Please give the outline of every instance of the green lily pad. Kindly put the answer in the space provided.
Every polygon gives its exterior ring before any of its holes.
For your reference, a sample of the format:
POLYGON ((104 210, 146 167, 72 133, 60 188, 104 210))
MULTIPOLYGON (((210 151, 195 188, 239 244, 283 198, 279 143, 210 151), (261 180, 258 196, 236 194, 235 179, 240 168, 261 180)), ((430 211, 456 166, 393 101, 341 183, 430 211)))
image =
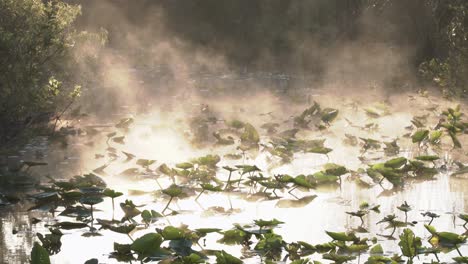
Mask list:
POLYGON ((186 238, 183 230, 182 229, 171 226, 167 226, 162 230, 161 234, 165 241, 166 240, 174 240, 186 238))
POLYGON ((413 144, 414 143, 419 143, 426 139, 427 138, 429 134, 429 130, 418 130, 411 136, 413 144))
POLYGON ((347 233, 343 232, 335 232, 325 231, 327 235, 331 237, 333 240, 340 241, 357 241, 359 240, 356 236, 354 232, 347 233))
POLYGON ((80 199, 80 202, 87 205, 93 205, 98 204, 104 201, 103 200, 101 197, 91 196, 89 197, 84 197, 80 199))
POLYGON ((51 264, 49 254, 45 248, 41 246, 38 242, 35 242, 33 248, 31 252, 31 264, 51 264))
POLYGON ((103 194, 104 196, 112 198, 116 198, 122 196, 123 194, 122 192, 118 192, 114 190, 107 188, 103 191, 103 194))
POLYGON ((159 234, 155 233, 148 233, 137 239, 131 244, 131 250, 139 255, 139 259, 143 259, 147 257, 164 257, 170 254, 167 250, 165 250, 160 247, 163 241, 163 237, 159 234))
POLYGON ((178 186, 174 184, 172 185, 166 189, 162 190, 162 194, 163 193, 170 196, 171 197, 176 197, 180 196, 183 192, 183 190, 178 186))
POLYGON ((216 253, 216 263, 219 264, 242 264, 243 262, 243 261, 229 254, 223 250, 221 251, 216 253))

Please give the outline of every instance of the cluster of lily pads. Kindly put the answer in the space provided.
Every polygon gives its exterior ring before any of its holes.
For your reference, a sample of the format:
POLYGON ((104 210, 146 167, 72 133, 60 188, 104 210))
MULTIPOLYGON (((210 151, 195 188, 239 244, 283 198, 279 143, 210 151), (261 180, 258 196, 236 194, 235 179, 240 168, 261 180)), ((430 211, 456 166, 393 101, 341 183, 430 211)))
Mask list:
MULTIPOLYGON (((99 236, 99 230, 106 229, 129 237, 133 243, 128 244, 114 243, 114 250, 109 256, 119 261, 130 262, 136 260, 143 262, 156 261, 163 263, 179 263, 188 264, 207 263, 211 260, 223 264, 241 264, 242 260, 222 250, 205 249, 206 245, 202 245, 200 241, 207 236, 218 236, 218 243, 229 245, 241 245, 250 257, 257 256, 266 263, 275 263, 279 261, 289 261, 295 264, 322 263, 309 258, 318 254, 323 259, 338 263, 344 263, 358 259, 365 254, 369 255, 365 263, 369 264, 413 262, 418 256, 431 254, 435 257, 433 263, 439 263, 439 254, 456 250, 460 256, 452 258, 457 263, 467 263, 468 257, 463 255, 459 248, 467 239, 467 235, 448 232, 439 232, 431 224, 433 219, 439 216, 431 212, 423 213, 432 220, 424 226, 431 235, 428 241, 429 247, 424 247, 421 238, 416 236, 411 229, 417 222, 407 220, 407 213, 413 209, 406 202, 396 208, 405 213, 405 220, 399 220, 394 214, 386 216, 376 224, 387 224, 386 229, 392 229, 390 234, 380 236, 392 239, 397 228, 405 228, 400 235, 398 244, 401 250, 401 255, 385 256, 384 251, 377 238, 367 236, 359 237, 358 234, 366 234, 363 218, 371 212, 379 213, 379 206, 363 202, 356 211, 346 213, 361 219, 361 226, 349 232, 339 232, 325 231, 331 240, 325 243, 313 244, 304 241, 286 242, 274 229, 285 223, 275 219, 268 220, 260 219, 255 220, 250 224, 234 224, 233 229, 225 230, 214 228, 200 228, 192 230, 184 225, 177 227, 168 225, 163 228, 153 228, 153 224, 165 217, 164 212, 167 206, 160 213, 154 210, 142 210, 129 199, 119 204, 125 216, 120 220, 93 219, 93 206, 103 201, 105 197, 113 200, 123 194, 107 188, 101 179, 91 173, 68 181, 54 182, 45 192, 32 197, 37 200, 37 207, 53 204, 51 212, 55 214, 55 208, 63 206, 60 216, 73 218, 76 220, 59 222, 49 226, 50 234, 37 234, 41 243, 36 242, 31 253, 32 264, 50 263, 49 255, 59 253, 61 246, 62 230, 81 229, 90 228, 83 236, 99 236), (134 239, 131 234, 138 230, 147 230, 151 232, 134 239)), ((170 198, 168 205, 173 198, 181 195, 184 191, 175 184, 161 191, 170 198)), ((459 214, 467 233, 468 214, 459 214)), ((86 263, 93 263, 95 258, 86 263)))
MULTIPOLYGON (((134 120, 128 117, 116 124, 117 131, 108 133, 106 155, 96 154, 96 159, 109 158, 107 162, 90 173, 67 180, 50 180, 49 185, 40 186, 42 192, 30 196, 36 203, 31 209, 48 209, 55 216, 58 208, 64 208, 58 215, 75 218, 74 222, 59 222, 50 226, 50 234, 37 234, 41 243, 35 243, 31 257, 34 263, 48 263, 49 255, 58 253, 61 246, 62 229, 76 229, 89 228, 88 236, 99 235, 99 229, 107 229, 131 237, 132 244, 114 244, 114 251, 109 255, 121 261, 160 261, 164 263, 206 263, 211 255, 218 263, 243 263, 240 259, 222 251, 204 249, 199 241, 206 236, 220 236, 219 243, 241 245, 266 262, 289 261, 293 263, 321 263, 307 258, 316 254, 335 263, 343 263, 357 259, 364 253, 369 256, 365 263, 398 263, 406 259, 409 264, 420 254, 433 254, 435 263, 439 262, 438 253, 457 250, 460 256, 452 259, 458 263, 468 263, 468 259, 459 251, 459 246, 466 241, 466 234, 439 232, 430 224, 437 215, 431 212, 424 213, 432 221, 425 227, 431 235, 430 247, 423 247, 420 239, 410 230, 415 223, 409 222, 407 214, 412 208, 406 203, 396 208, 405 213, 405 220, 400 220, 394 215, 388 215, 376 224, 385 224, 393 231, 383 237, 392 238, 398 228, 405 228, 398 239, 402 255, 384 256, 382 246, 378 244, 376 238, 358 237, 358 233, 365 232, 363 217, 372 212, 379 213, 379 205, 364 203, 355 211, 345 213, 361 219, 362 224, 359 228, 350 232, 327 232, 331 239, 329 243, 311 244, 301 241, 288 243, 273 231, 283 222, 276 220, 255 220, 253 224, 245 225, 236 224, 232 230, 209 228, 191 230, 186 226, 179 227, 167 226, 134 239, 131 234, 138 229, 151 229, 152 225, 160 219, 178 212, 169 207, 175 199, 194 197, 196 201, 203 193, 212 192, 241 193, 263 197, 268 200, 290 195, 298 201, 312 202, 309 195, 298 198, 298 191, 308 193, 321 186, 332 186, 343 188, 343 179, 353 180, 360 185, 368 187, 379 185, 385 190, 397 191, 410 181, 432 179, 442 170, 448 170, 450 165, 437 154, 443 136, 447 135, 452 140, 454 148, 462 148, 459 135, 467 132, 468 123, 462 120, 463 115, 459 106, 442 111, 439 123, 429 129, 427 125, 427 116, 414 116, 407 136, 423 154, 410 158, 401 156, 397 138, 389 142, 346 134, 343 143, 361 148, 361 160, 366 166, 357 170, 351 170, 337 163, 325 163, 320 171, 306 175, 271 174, 252 164, 245 164, 245 158, 251 151, 261 151, 279 159, 281 164, 290 163, 296 153, 313 153, 327 155, 334 150, 326 146, 326 139, 300 139, 295 136, 301 130, 311 130, 326 131, 337 118, 339 113, 338 109, 323 108, 316 102, 292 120, 293 128, 278 132, 281 124, 269 121, 260 127, 266 131, 269 140, 264 140, 252 124, 238 120, 224 121, 221 126, 213 113, 205 109, 189 122, 192 140, 196 145, 212 141, 215 146, 236 146, 236 152, 222 156, 212 154, 175 164, 158 164, 156 160, 138 158, 133 154, 120 150, 110 144, 125 144, 125 134, 129 131, 134 120), (158 212, 154 210, 142 210, 129 199, 119 204, 124 214, 123 219, 94 219, 94 207, 106 198, 111 199, 114 213, 114 200, 124 194, 108 188, 100 176, 107 175, 106 168, 122 157, 124 163, 135 161, 136 167, 126 169, 118 175, 128 177, 145 176, 155 180, 160 189, 158 195, 168 198, 165 207, 158 212), (364 155, 381 149, 388 158, 379 157, 378 162, 370 162, 364 155), (223 160, 244 160, 235 165, 217 166, 223 160), (166 176, 172 184, 164 187, 158 181, 166 176), (223 169, 227 175, 227 180, 219 176, 223 169)), ((365 108, 365 113, 371 118, 378 118, 389 113, 385 107, 365 108)), ((468 167, 461 163, 455 163, 460 168, 451 175, 468 173, 468 167)), ((378 131, 378 125, 371 123, 359 128, 366 131, 378 131)), ((465 229, 468 215, 460 213, 465 229)), ((84 133, 92 134, 99 133, 90 128, 84 133)), ((350 126, 356 126, 350 121, 346 119, 350 126)))

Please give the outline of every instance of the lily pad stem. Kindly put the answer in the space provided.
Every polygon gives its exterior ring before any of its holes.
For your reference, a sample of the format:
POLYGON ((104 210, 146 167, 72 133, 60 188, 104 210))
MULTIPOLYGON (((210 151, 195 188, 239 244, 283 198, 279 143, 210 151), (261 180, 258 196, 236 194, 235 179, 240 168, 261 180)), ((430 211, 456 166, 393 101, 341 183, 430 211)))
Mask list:
POLYGON ((173 198, 172 196, 171 196, 167 204, 163 210, 162 213, 163 215, 166 209, 167 209, 171 202, 173 198))

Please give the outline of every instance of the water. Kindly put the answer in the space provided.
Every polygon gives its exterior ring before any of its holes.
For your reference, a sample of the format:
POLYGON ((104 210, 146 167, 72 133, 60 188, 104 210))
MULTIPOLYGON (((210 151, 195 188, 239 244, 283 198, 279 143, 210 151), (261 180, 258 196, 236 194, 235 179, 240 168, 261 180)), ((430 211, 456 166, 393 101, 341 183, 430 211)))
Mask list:
MULTIPOLYGON (((341 186, 322 188, 305 192, 296 189, 293 194, 299 198, 312 195, 318 196, 306 204, 297 204, 295 197, 285 192, 278 192, 281 199, 268 199, 249 195, 246 188, 243 192, 230 192, 219 194, 206 192, 195 202, 194 196, 171 203, 170 208, 177 210, 180 214, 163 218, 148 228, 135 231, 130 236, 137 238, 148 232, 170 225, 177 226, 185 223, 190 229, 213 227, 225 230, 233 228, 234 223, 249 224, 255 219, 278 219, 286 223, 274 230, 288 242, 303 241, 314 244, 327 242, 331 240, 324 231, 341 232, 359 227, 360 219, 349 216, 344 212, 357 210, 361 202, 366 201, 380 205, 381 214, 372 212, 364 218, 364 226, 370 233, 357 235, 370 238, 376 236, 387 255, 400 254, 397 240, 389 240, 379 234, 388 234, 392 231, 385 228, 386 224, 375 224, 386 215, 395 213, 400 219, 404 219, 404 213, 395 209, 405 201, 414 209, 408 215, 408 220, 418 222, 412 229, 428 245, 429 234, 422 225, 430 220, 420 214, 429 211, 442 215, 432 223, 441 231, 463 233, 462 221, 455 216, 468 210, 468 179, 461 177, 451 177, 449 172, 442 172, 432 180, 408 183, 402 191, 388 192, 378 185, 368 188, 360 187, 346 176, 341 186), (290 207, 285 207, 284 202, 291 202, 290 207)), ((301 138, 327 138, 326 145, 334 149, 329 158, 316 154, 295 154, 292 164, 273 166, 276 161, 263 152, 246 158, 243 162, 257 165, 267 175, 286 173, 293 175, 316 172, 327 162, 336 162, 354 170, 363 166, 358 158, 360 149, 344 146, 341 140, 345 132, 386 139, 406 133, 404 128, 414 113, 403 109, 388 116, 377 119, 380 128, 380 132, 363 132, 359 129, 351 127, 342 119, 338 119, 328 132, 301 131, 297 136, 301 138)), ((125 145, 109 143, 114 147, 126 152, 135 153, 138 157, 156 159, 158 165, 164 162, 170 165, 210 153, 231 154, 233 147, 215 147, 193 148, 184 136, 184 127, 175 114, 169 123, 167 117, 154 113, 137 117, 132 129, 126 134, 125 145)), ((44 174, 60 179, 88 172, 106 163, 106 158, 95 158, 96 153, 104 154, 107 147, 105 136, 89 137, 71 136, 67 147, 62 147, 58 144, 52 144, 45 138, 37 138, 21 152, 21 156, 6 158, 10 166, 22 160, 42 160, 48 162, 47 166, 30 169, 34 176, 45 182, 44 174)), ((34 241, 38 241, 36 233, 49 233, 46 225, 73 219, 65 217, 53 217, 52 213, 35 210, 27 211, 33 204, 24 198, 19 204, 0 207, 0 263, 27 263, 34 241), (37 225, 30 222, 33 218, 42 219, 37 225)), ((133 162, 126 163, 119 152, 120 157, 105 169, 106 175, 101 176, 111 188, 125 193, 116 200, 116 211, 112 212, 111 200, 106 198, 104 202, 96 206, 95 218, 108 219, 119 219, 124 215, 117 204, 131 198, 134 203, 161 212, 168 200, 155 193, 159 189, 158 184, 167 187, 170 183, 169 178, 159 178, 158 183, 150 177, 128 178, 115 176, 126 168, 134 167, 133 162), (147 192, 135 196, 132 190, 139 190, 147 192)), ((113 243, 132 243, 129 237, 106 230, 99 230, 100 236, 85 236, 90 230, 63 230, 61 251, 51 257, 53 263, 83 263, 90 258, 98 258, 101 263, 118 263, 109 257, 109 253, 113 251, 113 243)), ((204 249, 223 249, 235 256, 243 258, 246 263, 260 263, 260 259, 238 246, 228 246, 217 243, 220 234, 209 234, 206 238, 204 249)), ((401 155, 410 158, 416 156, 418 151, 408 139, 400 139, 401 155)), ((353 113, 350 118, 354 122, 363 124, 369 121, 364 113, 353 113)), ((466 158, 466 154, 447 151, 441 151, 445 155, 459 159, 466 158)), ((22 195, 33 190, 14 190, 2 188, 3 193, 22 195)), ((223 159, 217 167, 239 165, 243 161, 228 161, 223 159)), ((454 252, 439 255, 444 261, 458 254, 454 252)), ((217 176, 222 179, 227 179, 227 172, 219 168, 217 176)), ((247 109, 245 119, 252 118, 258 128, 260 124, 247 109)), ((434 256, 421 256, 417 263, 432 260, 434 256)), ((101 136, 115 129, 109 126, 102 131, 101 136)), ((467 244, 460 247, 461 253, 468 253, 467 244)), ((310 257, 316 260, 321 259, 317 253, 310 257)), ((262 135, 262 143, 268 142, 268 137, 262 135)), ((381 156, 384 153, 375 153, 368 157, 381 156)), ((194 250, 201 250, 198 245, 193 245, 194 250)), ((401 233, 402 229, 398 229, 395 238, 401 233)), ((367 257, 363 256, 361 262, 367 257)))

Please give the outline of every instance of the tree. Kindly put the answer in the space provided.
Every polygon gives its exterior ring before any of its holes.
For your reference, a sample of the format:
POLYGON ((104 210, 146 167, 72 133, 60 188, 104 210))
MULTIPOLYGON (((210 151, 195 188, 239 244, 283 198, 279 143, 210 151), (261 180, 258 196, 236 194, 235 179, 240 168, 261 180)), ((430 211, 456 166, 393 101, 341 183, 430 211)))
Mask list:
POLYGON ((440 40, 439 48, 445 52, 436 57, 421 64, 420 69, 422 75, 442 88, 443 92, 447 95, 453 94, 461 96, 466 96, 468 92, 468 2, 461 0, 455 0, 453 1, 431 1, 433 6, 434 18, 437 26, 434 33, 436 38, 440 40))
POLYGON ((58 0, 1 0, 0 6, 0 142, 4 144, 35 123, 46 123, 52 118, 60 103, 67 104, 69 100, 79 95, 79 88, 67 82, 70 78, 70 74, 67 70, 73 59, 73 52, 76 48, 83 35, 74 29, 74 22, 81 11, 80 6, 68 4, 58 0))

